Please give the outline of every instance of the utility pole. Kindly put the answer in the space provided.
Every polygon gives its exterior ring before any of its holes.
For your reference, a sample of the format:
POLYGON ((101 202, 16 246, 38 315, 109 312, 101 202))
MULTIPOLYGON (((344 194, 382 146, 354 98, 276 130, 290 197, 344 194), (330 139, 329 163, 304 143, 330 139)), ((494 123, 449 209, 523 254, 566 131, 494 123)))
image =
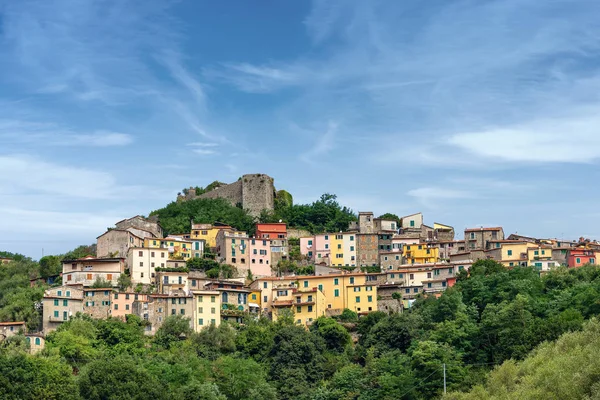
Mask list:
POLYGON ((444 383, 443 381, 444 385, 444 394, 446 394, 446 365, 444 362, 443 367, 443 375, 444 383))

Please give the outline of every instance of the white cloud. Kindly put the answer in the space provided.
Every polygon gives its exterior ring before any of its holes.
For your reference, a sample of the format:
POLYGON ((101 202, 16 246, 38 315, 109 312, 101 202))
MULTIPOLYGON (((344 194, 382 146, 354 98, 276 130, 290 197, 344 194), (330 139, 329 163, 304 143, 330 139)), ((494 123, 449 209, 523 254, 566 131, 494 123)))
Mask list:
POLYGON ((502 161, 548 163, 556 162, 567 163, 588 163, 600 159, 600 119, 595 111, 592 115, 551 120, 536 121, 515 127, 495 128, 479 132, 463 133, 453 135, 448 139, 448 143, 469 152, 488 162, 502 161))
POLYGON ((200 149, 194 149, 191 151, 199 155, 208 155, 219 154, 215 150, 203 148, 198 148, 200 149))
POLYGON ((302 154, 300 157, 301 160, 307 163, 312 163, 316 162, 319 157, 323 157, 327 155, 335 146, 335 139, 336 133, 338 129, 338 123, 331 121, 328 124, 327 130, 316 140, 314 146, 308 151, 302 154))

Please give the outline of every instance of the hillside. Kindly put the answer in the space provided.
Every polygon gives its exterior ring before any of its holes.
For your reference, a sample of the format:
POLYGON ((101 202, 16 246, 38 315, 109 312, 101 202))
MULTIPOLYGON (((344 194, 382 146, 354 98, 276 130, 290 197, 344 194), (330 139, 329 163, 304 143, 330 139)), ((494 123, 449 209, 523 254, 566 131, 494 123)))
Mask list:
MULTIPOLYGON (((598 322, 584 323, 600 314, 600 269, 595 266, 555 270, 542 277, 531 268, 506 269, 492 260, 475 263, 469 277, 463 273, 454 287, 449 289, 439 298, 421 298, 406 313, 387 315, 378 311, 359 319, 355 313, 347 311, 338 320, 321 317, 307 331, 295 325, 292 316, 280 318, 277 322, 247 319, 244 325, 224 324, 195 333, 181 317, 168 317, 154 338, 144 335, 144 322, 132 315, 125 323, 118 320, 93 320, 88 317, 75 318, 48 336, 45 350, 38 356, 26 356, 24 337, 16 336, 0 344, 0 398, 18 398, 23 393, 43 393, 50 398, 99 399, 112 395, 118 398, 147 398, 149 392, 155 399, 360 399, 433 399, 442 396, 444 363, 450 399, 540 398, 575 399, 596 393, 595 378, 599 371, 596 361, 598 322), (556 345, 541 343, 554 341, 566 334, 556 345), (504 363, 502 367, 488 375, 489 371, 504 363), (352 343, 351 334, 359 340, 352 343)), ((0 269, 0 319, 7 320, 26 319, 31 329, 40 321, 35 306, 45 286, 29 287, 29 276, 39 273, 39 264, 24 258, 0 269)))
POLYGON ((233 205, 229 201, 220 198, 210 199, 201 198, 184 201, 175 201, 160 209, 152 211, 150 215, 157 216, 164 230, 170 234, 189 232, 191 220, 197 223, 213 223, 217 221, 230 225, 239 230, 246 231, 252 234, 255 222, 276 222, 280 220, 287 223, 290 228, 303 229, 313 233, 334 232, 347 229, 349 222, 356 220, 356 215, 349 208, 338 204, 336 195, 328 194, 321 195, 320 199, 310 204, 293 204, 291 194, 282 191, 278 193, 273 211, 265 210, 257 217, 253 217, 248 211, 233 205))

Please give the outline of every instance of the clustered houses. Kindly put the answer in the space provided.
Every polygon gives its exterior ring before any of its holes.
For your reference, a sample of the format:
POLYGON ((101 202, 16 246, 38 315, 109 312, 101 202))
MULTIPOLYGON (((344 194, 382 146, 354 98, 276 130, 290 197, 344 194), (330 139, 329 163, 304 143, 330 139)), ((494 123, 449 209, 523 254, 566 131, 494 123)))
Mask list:
MULTIPOLYGON (((600 244, 582 239, 578 242, 531 238, 514 234, 506 238, 501 227, 473 228, 464 230, 464 239, 456 241, 453 227, 438 223, 425 225, 422 213, 409 215, 397 220, 374 218, 373 212, 360 212, 357 221, 350 224, 347 231, 325 233, 299 238, 300 252, 306 261, 315 265, 315 276, 276 276, 278 262, 289 258, 287 226, 283 223, 259 223, 253 236, 223 224, 191 224, 190 232, 164 236, 158 221, 138 216, 121 221, 97 239, 97 256, 63 261, 62 285, 46 290, 41 305, 43 313, 43 332, 26 335, 33 352, 42 349, 45 335, 80 312, 96 318, 114 317, 123 319, 131 313, 145 320, 146 334, 154 334, 168 316, 180 315, 190 319, 190 325, 196 332, 210 325, 218 325, 225 321, 240 323, 246 318, 264 315, 276 320, 284 313, 292 312, 297 323, 307 326, 321 316, 336 316, 349 309, 360 315, 375 311, 400 312, 421 295, 439 296, 445 289, 454 285, 458 275, 479 259, 492 259, 508 267, 532 266, 543 272, 559 265, 574 267, 597 262, 600 244), (206 256, 235 267, 238 276, 225 280, 207 278, 206 273, 185 268, 187 260, 206 256), (131 281, 130 287, 122 291, 122 278, 125 274, 131 281)), ((24 322, 0 323, 0 339, 26 331, 24 322)))

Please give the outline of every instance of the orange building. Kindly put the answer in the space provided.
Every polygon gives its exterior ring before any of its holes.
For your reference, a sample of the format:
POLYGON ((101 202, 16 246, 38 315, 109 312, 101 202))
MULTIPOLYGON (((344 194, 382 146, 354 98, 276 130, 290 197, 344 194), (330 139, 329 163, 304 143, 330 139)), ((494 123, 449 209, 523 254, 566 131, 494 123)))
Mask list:
POLYGON ((287 227, 285 223, 256 223, 256 238, 261 239, 287 239, 287 227))
POLYGON ((134 301, 147 302, 147 295, 139 293, 131 292, 112 292, 111 316, 113 317, 120 318, 124 320, 127 314, 133 314, 132 310, 134 301))

